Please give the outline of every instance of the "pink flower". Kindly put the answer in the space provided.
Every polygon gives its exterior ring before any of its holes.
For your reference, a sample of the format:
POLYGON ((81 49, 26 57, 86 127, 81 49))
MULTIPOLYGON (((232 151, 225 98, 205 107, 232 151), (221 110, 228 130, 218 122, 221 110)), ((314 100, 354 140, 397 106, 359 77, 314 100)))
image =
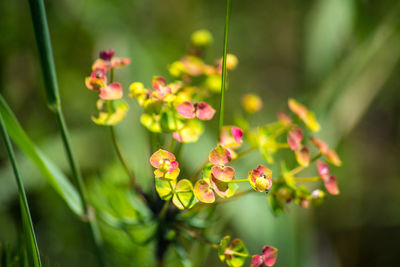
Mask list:
POLYGON ((180 115, 184 118, 188 119, 192 119, 196 117, 200 119, 201 120, 211 120, 215 114, 215 110, 209 105, 205 102, 202 102, 193 104, 193 103, 189 101, 185 101, 177 106, 177 110, 180 115))
POLYGON ((335 176, 331 174, 330 175, 330 170, 329 165, 322 161, 318 161, 317 164, 317 168, 319 175, 323 181, 324 183, 324 185, 328 192, 333 195, 338 195, 339 193, 338 185, 337 184, 337 180, 335 176))
POLYGON ((294 151, 298 150, 300 148, 301 142, 303 138, 303 133, 302 129, 298 127, 294 127, 294 128, 290 130, 287 136, 287 141, 289 145, 290 149, 291 149, 294 151))
POLYGON ((121 99, 123 95, 123 92, 121 84, 118 82, 114 82, 104 87, 100 88, 100 92, 99 96, 101 99, 108 100, 114 100, 121 99))
POLYGON ((154 153, 153 154, 150 158, 150 162, 153 167, 157 168, 154 172, 155 176, 159 178, 174 179, 178 177, 180 170, 178 167, 179 165, 177 161, 175 161, 175 156, 171 153, 165 150, 160 149, 154 153))
POLYGON ((104 50, 100 51, 100 57, 99 55, 100 59, 102 59, 108 61, 110 61, 113 56, 114 56, 115 52, 114 50, 110 49, 111 50, 106 51, 108 50, 104 50))
POLYGON ((103 69, 96 69, 93 71, 92 72, 90 77, 86 77, 85 82, 86 85, 88 89, 93 90, 95 91, 100 90, 101 87, 105 87, 107 82, 106 73, 107 72, 103 69))
POLYGON ((268 168, 262 165, 257 165, 259 166, 255 169, 251 170, 248 174, 248 179, 251 186, 257 191, 262 192, 271 188, 272 184, 272 171, 268 168))

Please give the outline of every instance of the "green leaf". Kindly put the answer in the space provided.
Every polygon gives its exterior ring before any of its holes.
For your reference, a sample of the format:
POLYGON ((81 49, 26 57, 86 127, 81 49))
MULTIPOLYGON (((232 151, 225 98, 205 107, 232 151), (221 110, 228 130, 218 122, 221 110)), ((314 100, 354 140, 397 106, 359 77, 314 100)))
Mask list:
POLYGON ((175 247, 179 260, 183 267, 191 267, 193 266, 189 258, 188 257, 186 252, 182 246, 178 243, 176 243, 175 247))
POLYGON ((3 117, 4 123, 11 138, 18 146, 34 163, 48 181, 49 183, 66 202, 73 212, 80 216, 83 215, 82 204, 78 192, 64 174, 60 171, 56 165, 51 162, 32 142, 24 131, 1 95, 0 97, 0 113, 3 117))
POLYGON ((220 242, 218 249, 218 253, 219 259, 223 262, 225 262, 228 266, 237 267, 243 266, 246 260, 246 258, 250 257, 246 248, 243 242, 239 239, 234 239, 231 243, 230 240, 231 240, 230 236, 225 236, 220 242))
POLYGON ((155 177, 155 184, 156 190, 162 200, 167 200, 171 199, 174 193, 174 189, 176 185, 176 180, 172 180, 161 178, 159 178, 155 177))
POLYGON ((25 240, 29 258, 29 262, 30 266, 41 267, 40 256, 32 221, 31 217, 28 203, 23 184, 22 180, 20 176, 13 149, 9 136, 4 123, 2 115, 0 115, 0 125, 1 131, 13 169, 18 187, 18 194, 20 202, 21 214, 22 222, 24 233, 25 240))
POLYGON ((194 195, 193 191, 193 187, 192 183, 188 180, 187 179, 183 179, 178 182, 178 183, 175 188, 175 193, 173 197, 172 201, 177 208, 181 209, 185 209, 185 208, 189 209, 194 206, 197 202, 197 200, 194 195))

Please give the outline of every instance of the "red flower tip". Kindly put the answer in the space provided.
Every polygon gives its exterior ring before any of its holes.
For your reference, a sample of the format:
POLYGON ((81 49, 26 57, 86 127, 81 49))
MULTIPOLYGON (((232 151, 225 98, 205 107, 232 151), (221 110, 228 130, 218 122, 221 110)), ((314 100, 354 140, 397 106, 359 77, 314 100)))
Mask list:
POLYGON ((110 61, 111 59, 114 55, 115 51, 111 49, 110 50, 106 51, 108 50, 104 50, 100 51, 100 58, 107 61, 110 61))

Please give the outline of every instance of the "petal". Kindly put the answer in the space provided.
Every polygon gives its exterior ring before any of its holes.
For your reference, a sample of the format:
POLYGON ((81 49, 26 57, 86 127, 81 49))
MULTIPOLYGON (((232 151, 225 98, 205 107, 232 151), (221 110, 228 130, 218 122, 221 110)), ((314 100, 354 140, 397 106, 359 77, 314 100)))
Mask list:
POLYGON ((179 168, 175 168, 173 171, 169 171, 164 174, 164 178, 169 179, 175 179, 179 176, 180 170, 179 168))
POLYGON ((104 79, 106 75, 104 74, 106 74, 106 70, 104 69, 94 69, 96 70, 92 71, 91 76, 91 78, 104 79))
POLYGON ((105 100, 99 99, 96 103, 96 105, 100 112, 99 113, 97 117, 92 116, 92 121, 99 125, 109 126, 111 125, 115 125, 121 121, 122 121, 126 114, 129 109, 129 107, 127 103, 123 100, 117 100, 111 101, 110 105, 107 110, 104 108, 105 100))
POLYGON ((203 131, 203 127, 199 121, 195 120, 188 120, 183 128, 178 131, 173 133, 173 137, 178 141, 184 143, 191 143, 196 142, 199 138, 203 131))
POLYGON ((165 87, 166 83, 166 79, 164 77, 160 76, 154 76, 152 81, 152 85, 154 89, 158 91, 161 90, 162 87, 165 87))
POLYGON ((310 159, 310 151, 308 147, 303 145, 300 149, 295 152, 296 159, 299 164, 300 165, 306 167, 309 165, 310 159))
POLYGON ((171 162, 175 161, 175 156, 171 153, 165 150, 159 149, 159 150, 152 154, 152 155, 150 158, 150 162, 153 167, 158 168, 159 168, 165 159, 167 159, 171 161, 171 162))
POLYGON ((214 193, 207 182, 203 179, 201 179, 197 181, 194 187, 194 193, 198 200, 204 203, 212 203, 215 201, 215 197, 214 193))
POLYGON ((328 164, 322 161, 317 161, 317 167, 319 175, 324 181, 328 179, 329 177, 329 175, 330 169, 328 164))
POLYGON ((334 195, 338 195, 339 193, 338 185, 337 184, 337 180, 335 176, 333 175, 329 175, 327 179, 324 179, 324 183, 325 187, 330 194, 334 195))
POLYGON ((227 182, 232 180, 234 176, 235 172, 234 168, 233 168, 229 166, 213 166, 211 172, 212 170, 212 174, 216 177, 215 178, 221 181, 227 182))
POLYGON ((185 101, 177 106, 177 110, 180 115, 184 118, 188 119, 192 119, 195 118, 195 108, 193 104, 189 101, 185 101))
POLYGON ((115 57, 111 59, 111 67, 114 68, 120 68, 130 64, 131 61, 130 58, 123 58, 115 57))
POLYGON ((298 150, 300 148, 301 142, 303 138, 303 133, 302 129, 298 127, 294 127, 294 128, 290 130, 287 136, 287 141, 289 145, 290 149, 291 149, 294 151, 298 150))
POLYGON ((237 143, 241 143, 242 141, 243 134, 243 130, 238 127, 234 126, 233 126, 231 130, 232 135, 237 143))
POLYGON ((287 126, 291 124, 292 122, 291 118, 284 112, 283 111, 279 111, 277 114, 278 121, 280 121, 283 125, 287 126))
POLYGON ((106 51, 108 50, 104 50, 100 51, 100 58, 104 60, 109 60, 107 61, 112 60, 110 59, 114 56, 115 52, 114 50, 110 49, 111 50, 106 51))
POLYGON ((258 255, 254 255, 252 258, 250 265, 250 267, 262 267, 264 264, 262 256, 258 255))
POLYGON ((220 145, 219 145, 211 151, 209 155, 209 161, 215 165, 223 165, 228 164, 231 160, 231 156, 229 151, 222 146, 220 145))
POLYGON ((239 187, 237 183, 227 183, 219 180, 212 175, 211 176, 209 182, 210 183, 210 187, 214 190, 216 194, 222 198, 229 198, 235 194, 235 193, 239 187))
POLYGON ((315 132, 318 132, 320 129, 320 125, 316 119, 314 112, 308 111, 305 118, 302 118, 302 119, 307 127, 311 130, 315 132))
POLYGON ((113 82, 108 86, 100 88, 100 92, 99 96, 101 99, 108 100, 116 100, 122 98, 123 93, 121 84, 118 82, 113 82))
POLYGON ((289 99, 288 104, 290 110, 302 119, 306 117, 308 111, 306 107, 295 100, 293 99, 289 99))
POLYGON ((173 132, 172 134, 173 138, 179 142, 183 142, 183 139, 180 133, 178 132, 173 132))
POLYGON ((262 253, 264 261, 264 264, 269 267, 274 265, 276 261, 277 257, 278 250, 274 247, 270 246, 264 246, 262 253))
POLYGON ((110 62, 102 59, 98 59, 93 63, 92 68, 92 70, 101 69, 103 69, 107 71, 108 70, 112 67, 111 66, 110 62))
POLYGON ((342 162, 337 154, 334 150, 329 150, 327 154, 326 153, 327 160, 331 163, 336 166, 341 166, 342 164, 342 162))
POLYGON ((310 139, 313 145, 320 150, 321 154, 325 155, 329 152, 329 148, 327 144, 321 140, 317 138, 313 137, 310 138, 310 139))
POLYGON ((196 104, 196 113, 197 117, 201 120, 211 120, 213 117, 216 111, 210 105, 205 102, 201 102, 196 104))

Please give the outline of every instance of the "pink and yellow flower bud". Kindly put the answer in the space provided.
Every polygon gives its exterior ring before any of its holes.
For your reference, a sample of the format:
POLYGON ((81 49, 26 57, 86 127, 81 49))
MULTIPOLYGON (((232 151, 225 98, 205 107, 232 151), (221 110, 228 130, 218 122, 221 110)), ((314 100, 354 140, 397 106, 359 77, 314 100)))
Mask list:
POLYGON ((210 45, 213 41, 213 37, 211 33, 207 30, 204 29, 198 30, 191 34, 191 41, 194 46, 199 47, 205 47, 210 45))
POLYGON ((261 192, 265 191, 271 188, 272 184, 272 171, 268 168, 262 165, 257 165, 259 166, 255 169, 251 170, 248 174, 248 179, 250 184, 253 188, 255 190, 261 192))
POLYGON ((220 145, 219 145, 211 151, 209 155, 209 160, 212 164, 217 165, 224 165, 228 164, 231 160, 231 156, 229 151, 222 146, 220 145))
POLYGON ((254 94, 244 94, 242 98, 242 105, 244 109, 247 113, 252 114, 261 110, 263 103, 261 99, 258 95, 254 94))
POLYGON ((157 169, 154 172, 155 176, 159 178, 174 179, 178 177, 180 170, 178 167, 179 165, 177 161, 175 161, 175 156, 171 153, 165 150, 160 149, 154 153, 153 154, 150 158, 150 164, 157 169))
POLYGON ((118 82, 114 82, 109 85, 105 87, 100 88, 100 92, 99 96, 101 99, 108 100, 114 100, 121 99, 123 95, 123 92, 121 84, 118 82))
POLYGON ((320 126, 315 117, 314 113, 310 111, 303 105, 293 99, 289 99, 288 104, 289 107, 291 111, 297 115, 305 124, 309 129, 315 132, 319 131, 320 130, 320 126))
POLYGON ((287 136, 287 141, 291 150, 296 151, 300 149, 302 138, 303 140, 303 133, 302 129, 298 127, 294 127, 294 128, 290 130, 287 136))
POLYGON ((296 151, 295 152, 296 159, 300 166, 306 167, 309 165, 310 159, 310 151, 308 147, 303 145, 296 151))

